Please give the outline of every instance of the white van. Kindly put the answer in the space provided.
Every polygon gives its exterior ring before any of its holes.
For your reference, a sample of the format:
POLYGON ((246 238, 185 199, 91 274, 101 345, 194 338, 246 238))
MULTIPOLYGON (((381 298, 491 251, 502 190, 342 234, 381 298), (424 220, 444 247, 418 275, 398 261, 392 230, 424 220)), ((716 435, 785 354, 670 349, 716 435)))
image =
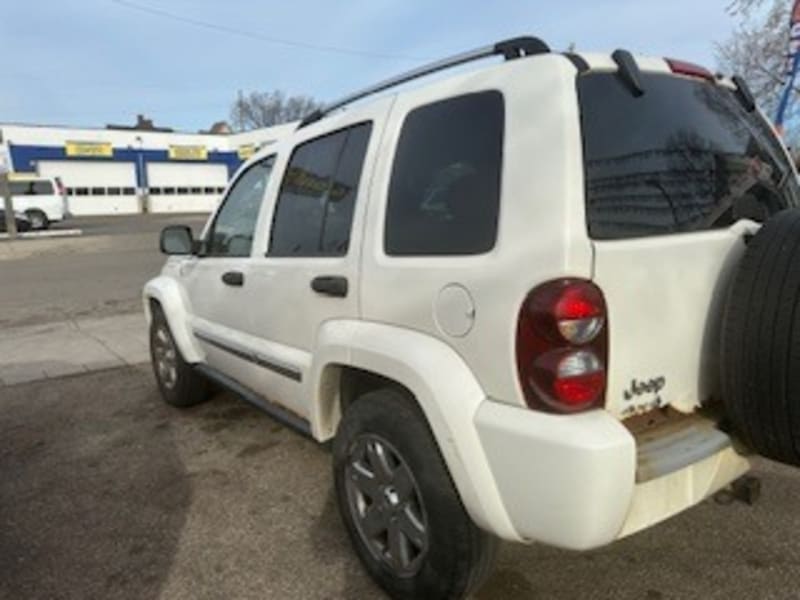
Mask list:
POLYGON ((48 229, 51 223, 63 220, 68 214, 65 189, 59 178, 43 177, 29 177, 21 178, 12 176, 11 181, 9 182, 14 210, 18 212, 26 214, 31 223, 33 229, 39 230, 48 229))

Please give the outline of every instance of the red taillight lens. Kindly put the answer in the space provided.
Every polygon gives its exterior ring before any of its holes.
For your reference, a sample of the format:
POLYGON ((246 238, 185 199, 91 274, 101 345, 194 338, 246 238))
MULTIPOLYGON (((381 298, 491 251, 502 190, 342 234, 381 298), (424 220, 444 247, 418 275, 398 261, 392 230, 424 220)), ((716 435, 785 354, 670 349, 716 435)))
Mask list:
POLYGON ((606 309, 602 293, 593 283, 581 280, 565 279, 551 282, 538 287, 529 294, 520 311, 517 335, 517 363, 520 380, 527 403, 533 408, 555 412, 575 412, 602 404, 605 388, 605 364, 607 357, 606 309))
POLYGON ((665 59, 673 73, 688 76, 701 78, 710 81, 715 81, 714 75, 710 71, 703 67, 695 64, 684 61, 673 59, 665 59))

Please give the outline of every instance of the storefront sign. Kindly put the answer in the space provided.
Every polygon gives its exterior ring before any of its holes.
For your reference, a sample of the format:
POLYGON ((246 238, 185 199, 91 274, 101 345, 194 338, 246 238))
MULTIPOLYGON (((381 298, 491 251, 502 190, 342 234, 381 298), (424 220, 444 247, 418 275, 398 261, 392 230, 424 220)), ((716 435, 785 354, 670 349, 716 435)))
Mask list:
POLYGON ((100 157, 107 158, 113 156, 113 148, 110 142, 71 141, 67 141, 65 145, 66 155, 70 157, 100 157))
POLYGON ((169 148, 169 159, 172 160, 199 161, 205 161, 208 157, 208 149, 204 146, 178 145, 171 145, 169 148))

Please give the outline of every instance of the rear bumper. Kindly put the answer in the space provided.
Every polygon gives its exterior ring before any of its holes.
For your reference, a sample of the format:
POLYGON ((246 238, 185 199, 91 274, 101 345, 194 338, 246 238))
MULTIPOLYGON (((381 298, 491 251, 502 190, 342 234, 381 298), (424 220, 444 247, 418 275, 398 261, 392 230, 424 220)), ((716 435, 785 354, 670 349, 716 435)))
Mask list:
POLYGON ((562 416, 545 414, 486 400, 482 403, 474 418, 482 446, 507 513, 520 538, 575 550, 585 550, 602 546, 661 521, 699 502, 746 472, 750 464, 728 446, 701 460, 653 480, 637 484, 637 440, 615 417, 602 410, 579 415, 562 416))

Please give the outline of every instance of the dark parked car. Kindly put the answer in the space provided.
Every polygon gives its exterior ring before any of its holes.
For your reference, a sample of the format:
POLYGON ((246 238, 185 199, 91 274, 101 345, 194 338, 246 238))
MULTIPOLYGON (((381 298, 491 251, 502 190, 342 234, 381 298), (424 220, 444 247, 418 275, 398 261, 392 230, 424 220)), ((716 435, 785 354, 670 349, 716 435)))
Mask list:
MULTIPOLYGON (((16 213, 15 217, 17 230, 19 232, 26 232, 31 230, 32 226, 30 221, 25 214, 20 213, 16 213)), ((6 218, 4 209, 0 209, 0 232, 6 232, 6 218)))

